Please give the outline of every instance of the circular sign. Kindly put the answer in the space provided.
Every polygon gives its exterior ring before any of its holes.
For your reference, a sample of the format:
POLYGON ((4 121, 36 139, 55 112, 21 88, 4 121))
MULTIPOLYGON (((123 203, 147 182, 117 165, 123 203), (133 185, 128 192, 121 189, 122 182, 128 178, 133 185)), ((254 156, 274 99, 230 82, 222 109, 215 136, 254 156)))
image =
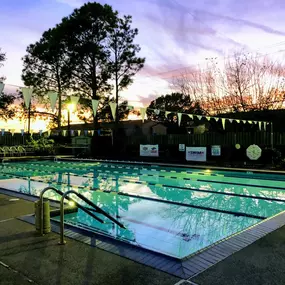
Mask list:
POLYGON ((248 158, 252 160, 258 160, 261 156, 262 151, 260 147, 257 145, 251 145, 247 148, 246 153, 248 158))

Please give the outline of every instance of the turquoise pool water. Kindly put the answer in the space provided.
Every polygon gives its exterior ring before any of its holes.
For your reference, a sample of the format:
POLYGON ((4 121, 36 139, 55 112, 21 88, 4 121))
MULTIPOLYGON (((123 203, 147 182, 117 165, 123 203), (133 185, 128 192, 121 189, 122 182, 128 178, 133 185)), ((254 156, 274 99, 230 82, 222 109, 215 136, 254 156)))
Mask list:
MULTIPOLYGON (((241 172, 216 171, 196 169, 107 163, 100 162, 34 161, 32 162, 8 163, 0 166, 0 187, 10 190, 38 196, 43 188, 49 185, 54 186, 63 192, 72 189, 79 192, 124 224, 127 229, 122 229, 98 214, 106 223, 102 224, 79 209, 77 213, 65 214, 65 221, 70 224, 106 235, 147 249, 178 258, 183 258, 203 248, 285 210, 285 176, 281 175, 261 174, 241 172)), ((48 198, 58 200, 58 196, 52 192, 46 192, 48 198)))

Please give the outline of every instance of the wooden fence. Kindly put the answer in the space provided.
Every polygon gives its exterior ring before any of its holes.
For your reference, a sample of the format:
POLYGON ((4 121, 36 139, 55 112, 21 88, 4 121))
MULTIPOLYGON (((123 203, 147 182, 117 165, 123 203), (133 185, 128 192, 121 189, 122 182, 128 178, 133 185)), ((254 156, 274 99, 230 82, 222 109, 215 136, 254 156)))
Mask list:
MULTIPOLYGON (((26 144, 30 137, 30 135, 26 134, 22 135, 22 134, 17 133, 12 136, 12 134, 10 133, 6 134, 3 135, 3 137, 0 133, 0 146, 5 146, 22 145, 26 145, 26 144)), ((33 134, 33 138, 36 139, 37 139, 41 136, 38 134, 33 134)))
MULTIPOLYGON (((195 134, 187 135, 189 134, 169 135, 159 135, 137 136, 129 136, 124 138, 124 144, 127 145, 152 144, 167 145, 176 145, 181 144, 197 146, 217 145, 226 146, 230 146, 238 143, 245 147, 246 147, 252 144, 256 144, 262 146, 271 146, 271 134, 268 132, 255 132, 247 133, 243 132, 235 133, 230 132, 228 133, 213 133, 195 134)), ((2 136, 0 134, 0 146, 7 145, 7 146, 18 145, 25 145, 30 136, 26 134, 23 136, 20 134, 14 134, 14 136, 8 133, 2 136)), ((280 133, 273 133, 273 146, 285 146, 285 132, 280 133)), ((40 137, 39 134, 34 134, 32 138, 36 139, 40 137)))
MULTIPOLYGON (((131 136, 126 138, 126 144, 129 145, 148 144, 171 145, 176 145, 181 144, 199 146, 216 145, 227 146, 234 145, 238 143, 246 147, 252 144, 255 144, 263 146, 271 146, 271 134, 268 132, 255 132, 249 133, 242 132, 238 133, 223 133, 225 134, 217 133, 191 134, 192 135, 160 135, 138 136, 131 136)), ((285 145, 285 132, 283 133, 273 133, 273 145, 285 145)))

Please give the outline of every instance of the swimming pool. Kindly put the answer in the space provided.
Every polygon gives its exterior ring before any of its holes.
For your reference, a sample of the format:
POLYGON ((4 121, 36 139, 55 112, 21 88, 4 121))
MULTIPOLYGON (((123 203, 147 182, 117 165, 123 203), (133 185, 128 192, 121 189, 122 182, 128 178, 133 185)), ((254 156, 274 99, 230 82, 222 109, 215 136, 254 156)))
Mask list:
MULTIPOLYGON (((106 223, 102 224, 95 220, 79 209, 77 213, 65 214, 65 223, 92 231, 156 252, 179 259, 182 259, 218 241, 230 236, 285 210, 285 177, 281 175, 194 169, 157 166, 136 165, 102 162, 31 161, 27 162, 7 163, 1 165, 0 184, 2 188, 31 195, 39 196, 42 189, 49 185, 54 186, 63 192, 72 189, 79 192, 125 225, 126 229, 122 229, 99 215, 106 223)), ((51 191, 45 194, 51 199, 58 200, 59 196, 51 191)))

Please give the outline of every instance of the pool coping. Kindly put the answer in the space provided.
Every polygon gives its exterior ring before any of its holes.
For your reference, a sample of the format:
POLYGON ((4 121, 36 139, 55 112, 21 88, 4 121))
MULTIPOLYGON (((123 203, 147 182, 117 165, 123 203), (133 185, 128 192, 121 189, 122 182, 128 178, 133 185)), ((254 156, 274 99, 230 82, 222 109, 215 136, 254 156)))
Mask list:
POLYGON ((93 158, 95 159, 85 158, 77 158, 72 155, 60 156, 62 155, 56 155, 54 156, 47 156, 15 157, 5 157, 11 162, 23 160, 55 160, 59 159, 69 161, 95 162, 116 163, 124 164, 147 165, 153 165, 170 167, 187 168, 204 169, 208 169, 228 171, 247 172, 251 172, 269 174, 276 174, 285 175, 285 170, 275 170, 265 169, 247 168, 231 167, 215 166, 210 164, 206 165, 202 164, 197 165, 197 164, 170 163, 158 162, 154 161, 150 162, 144 161, 132 161, 99 159, 93 158))
POLYGON ((156 161, 151 162, 141 161, 133 161, 115 160, 93 159, 78 158, 74 158, 70 157, 71 158, 63 157, 65 158, 60 158, 58 159, 69 161, 95 162, 116 163, 125 164, 146 165, 154 165, 170 167, 187 168, 205 169, 222 170, 227 171, 248 172, 252 172, 268 174, 278 174, 285 175, 285 170, 280 170, 260 169, 244 168, 226 167, 210 165, 202 165, 185 164, 181 163, 181 164, 176 163, 170 164, 172 163, 154 162, 156 161))
MULTIPOLYGON (((143 248, 138 247, 118 240, 67 224, 65 226, 65 236, 73 239, 112 253, 132 260, 139 263, 184 279, 191 279, 214 265, 230 256, 234 253, 244 248, 268 234, 285 225, 285 210, 252 226, 208 246, 182 259, 178 259, 143 248)), ((0 193, 32 201, 37 201, 39 197, 8 190, 0 187, 0 193)), ((34 225, 35 220, 34 215, 26 215, 18 218, 18 219, 34 225)), ((51 220, 52 231, 59 234, 59 223, 51 220)), ((59 206, 56 202, 51 200, 54 206, 59 206)))

